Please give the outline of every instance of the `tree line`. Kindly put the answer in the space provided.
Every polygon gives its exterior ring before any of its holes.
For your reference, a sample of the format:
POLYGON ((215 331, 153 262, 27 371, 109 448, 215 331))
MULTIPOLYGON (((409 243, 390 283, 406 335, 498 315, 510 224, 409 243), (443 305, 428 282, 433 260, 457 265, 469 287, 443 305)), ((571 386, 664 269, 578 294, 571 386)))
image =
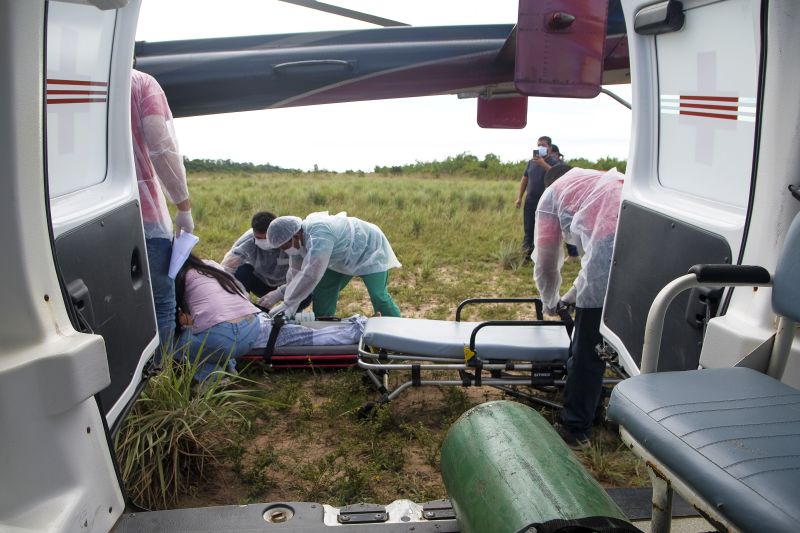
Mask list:
MULTIPOLYGON (((515 178, 521 176, 525 169, 528 161, 504 162, 495 154, 489 153, 482 159, 468 153, 462 153, 455 156, 451 156, 442 161, 415 162, 411 164, 392 166, 375 166, 374 170, 376 174, 397 176, 404 175, 426 175, 434 177, 447 176, 468 176, 502 178, 515 178)), ((187 172, 239 173, 276 173, 297 174, 305 173, 298 169, 285 168, 270 164, 256 164, 248 162, 236 162, 229 159, 195 159, 183 158, 187 172)), ((627 161, 611 157, 604 157, 595 161, 582 158, 573 158, 565 161, 568 165, 603 170, 615 168, 624 173, 627 161)), ((319 169, 316 164, 313 172, 335 173, 319 169)), ((364 174, 359 171, 348 171, 344 174, 364 174)))

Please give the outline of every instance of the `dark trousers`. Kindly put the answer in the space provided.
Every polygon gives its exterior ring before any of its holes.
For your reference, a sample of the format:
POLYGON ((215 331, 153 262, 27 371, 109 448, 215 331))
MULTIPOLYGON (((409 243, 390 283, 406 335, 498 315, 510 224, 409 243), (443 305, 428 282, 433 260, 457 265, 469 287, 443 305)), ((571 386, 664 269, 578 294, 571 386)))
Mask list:
POLYGON ((538 198, 534 201, 528 201, 526 196, 526 200, 523 204, 523 212, 524 234, 522 245, 522 249, 528 254, 533 250, 534 246, 535 215, 538 203, 538 198))
POLYGON ((567 364, 567 376, 564 405, 560 415, 561 423, 574 434, 588 437, 591 431, 593 421, 602 390, 602 381, 605 370, 605 363, 597 354, 595 348, 602 340, 599 330, 602 312, 602 308, 578 308, 576 310, 575 326, 570 351, 570 357, 567 364))
MULTIPOLYGON (((254 274, 254 267, 246 263, 238 267, 233 276, 242 283, 246 290, 259 297, 263 296, 267 293, 277 288, 266 284, 254 274)), ((314 294, 310 295, 299 304, 298 311, 306 308, 311 302, 314 294)))
POLYGON ((241 282, 245 289, 259 297, 264 296, 266 293, 278 288, 269 286, 255 275, 253 265, 245 263, 238 267, 234 275, 237 280, 241 282))

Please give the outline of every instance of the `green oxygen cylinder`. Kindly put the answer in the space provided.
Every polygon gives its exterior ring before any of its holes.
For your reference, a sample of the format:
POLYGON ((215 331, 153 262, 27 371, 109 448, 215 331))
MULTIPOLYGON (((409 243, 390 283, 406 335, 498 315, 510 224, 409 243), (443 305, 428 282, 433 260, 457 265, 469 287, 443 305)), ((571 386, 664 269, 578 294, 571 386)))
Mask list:
POLYGON ((507 401, 495 401, 476 406, 462 415, 448 431, 441 449, 441 470, 443 480, 463 533, 513 533, 531 524, 558 519, 564 520, 598 516, 626 519, 621 510, 585 469, 548 422, 536 411, 519 403, 507 401))

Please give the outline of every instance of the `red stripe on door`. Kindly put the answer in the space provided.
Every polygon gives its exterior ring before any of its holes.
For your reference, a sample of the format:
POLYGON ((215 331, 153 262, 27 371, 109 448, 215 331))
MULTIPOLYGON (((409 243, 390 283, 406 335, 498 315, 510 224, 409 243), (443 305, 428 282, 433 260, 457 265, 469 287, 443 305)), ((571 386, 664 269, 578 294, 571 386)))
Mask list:
POLYGON ((47 79, 47 84, 62 85, 69 85, 92 86, 100 86, 107 87, 109 83, 105 82, 82 80, 76 80, 54 79, 47 79))
POLYGON ((77 90, 47 90, 47 95, 86 95, 84 96, 93 95, 107 95, 109 91, 99 91, 77 90))
POLYGON ((63 104, 86 103, 100 103, 108 101, 106 98, 72 98, 68 99, 47 99, 46 104, 63 104))
POLYGON ((691 111, 687 111, 681 110, 680 113, 682 115, 687 115, 704 117, 711 118, 719 118, 724 119, 737 120, 737 115, 732 115, 712 113, 708 113, 691 111))
POLYGON ((680 95, 680 101, 689 100, 713 101, 718 102, 731 102, 738 103, 738 97, 707 96, 690 96, 680 95))

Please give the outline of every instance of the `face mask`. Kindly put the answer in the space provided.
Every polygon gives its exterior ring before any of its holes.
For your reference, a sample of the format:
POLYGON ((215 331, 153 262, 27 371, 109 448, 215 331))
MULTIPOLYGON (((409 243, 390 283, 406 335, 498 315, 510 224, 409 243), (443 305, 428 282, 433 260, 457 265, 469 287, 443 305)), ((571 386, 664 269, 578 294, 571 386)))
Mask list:
POLYGON ((295 247, 292 247, 285 250, 284 250, 287 255, 292 256, 297 256, 301 255, 301 251, 300 249, 295 247))
POLYGON ((270 250, 270 248, 267 243, 267 239, 264 239, 254 238, 255 243, 258 248, 262 250, 270 250))
POLYGON ((545 157, 547 154, 547 147, 543 146, 540 146, 538 147, 537 148, 539 156, 540 157, 545 157))

